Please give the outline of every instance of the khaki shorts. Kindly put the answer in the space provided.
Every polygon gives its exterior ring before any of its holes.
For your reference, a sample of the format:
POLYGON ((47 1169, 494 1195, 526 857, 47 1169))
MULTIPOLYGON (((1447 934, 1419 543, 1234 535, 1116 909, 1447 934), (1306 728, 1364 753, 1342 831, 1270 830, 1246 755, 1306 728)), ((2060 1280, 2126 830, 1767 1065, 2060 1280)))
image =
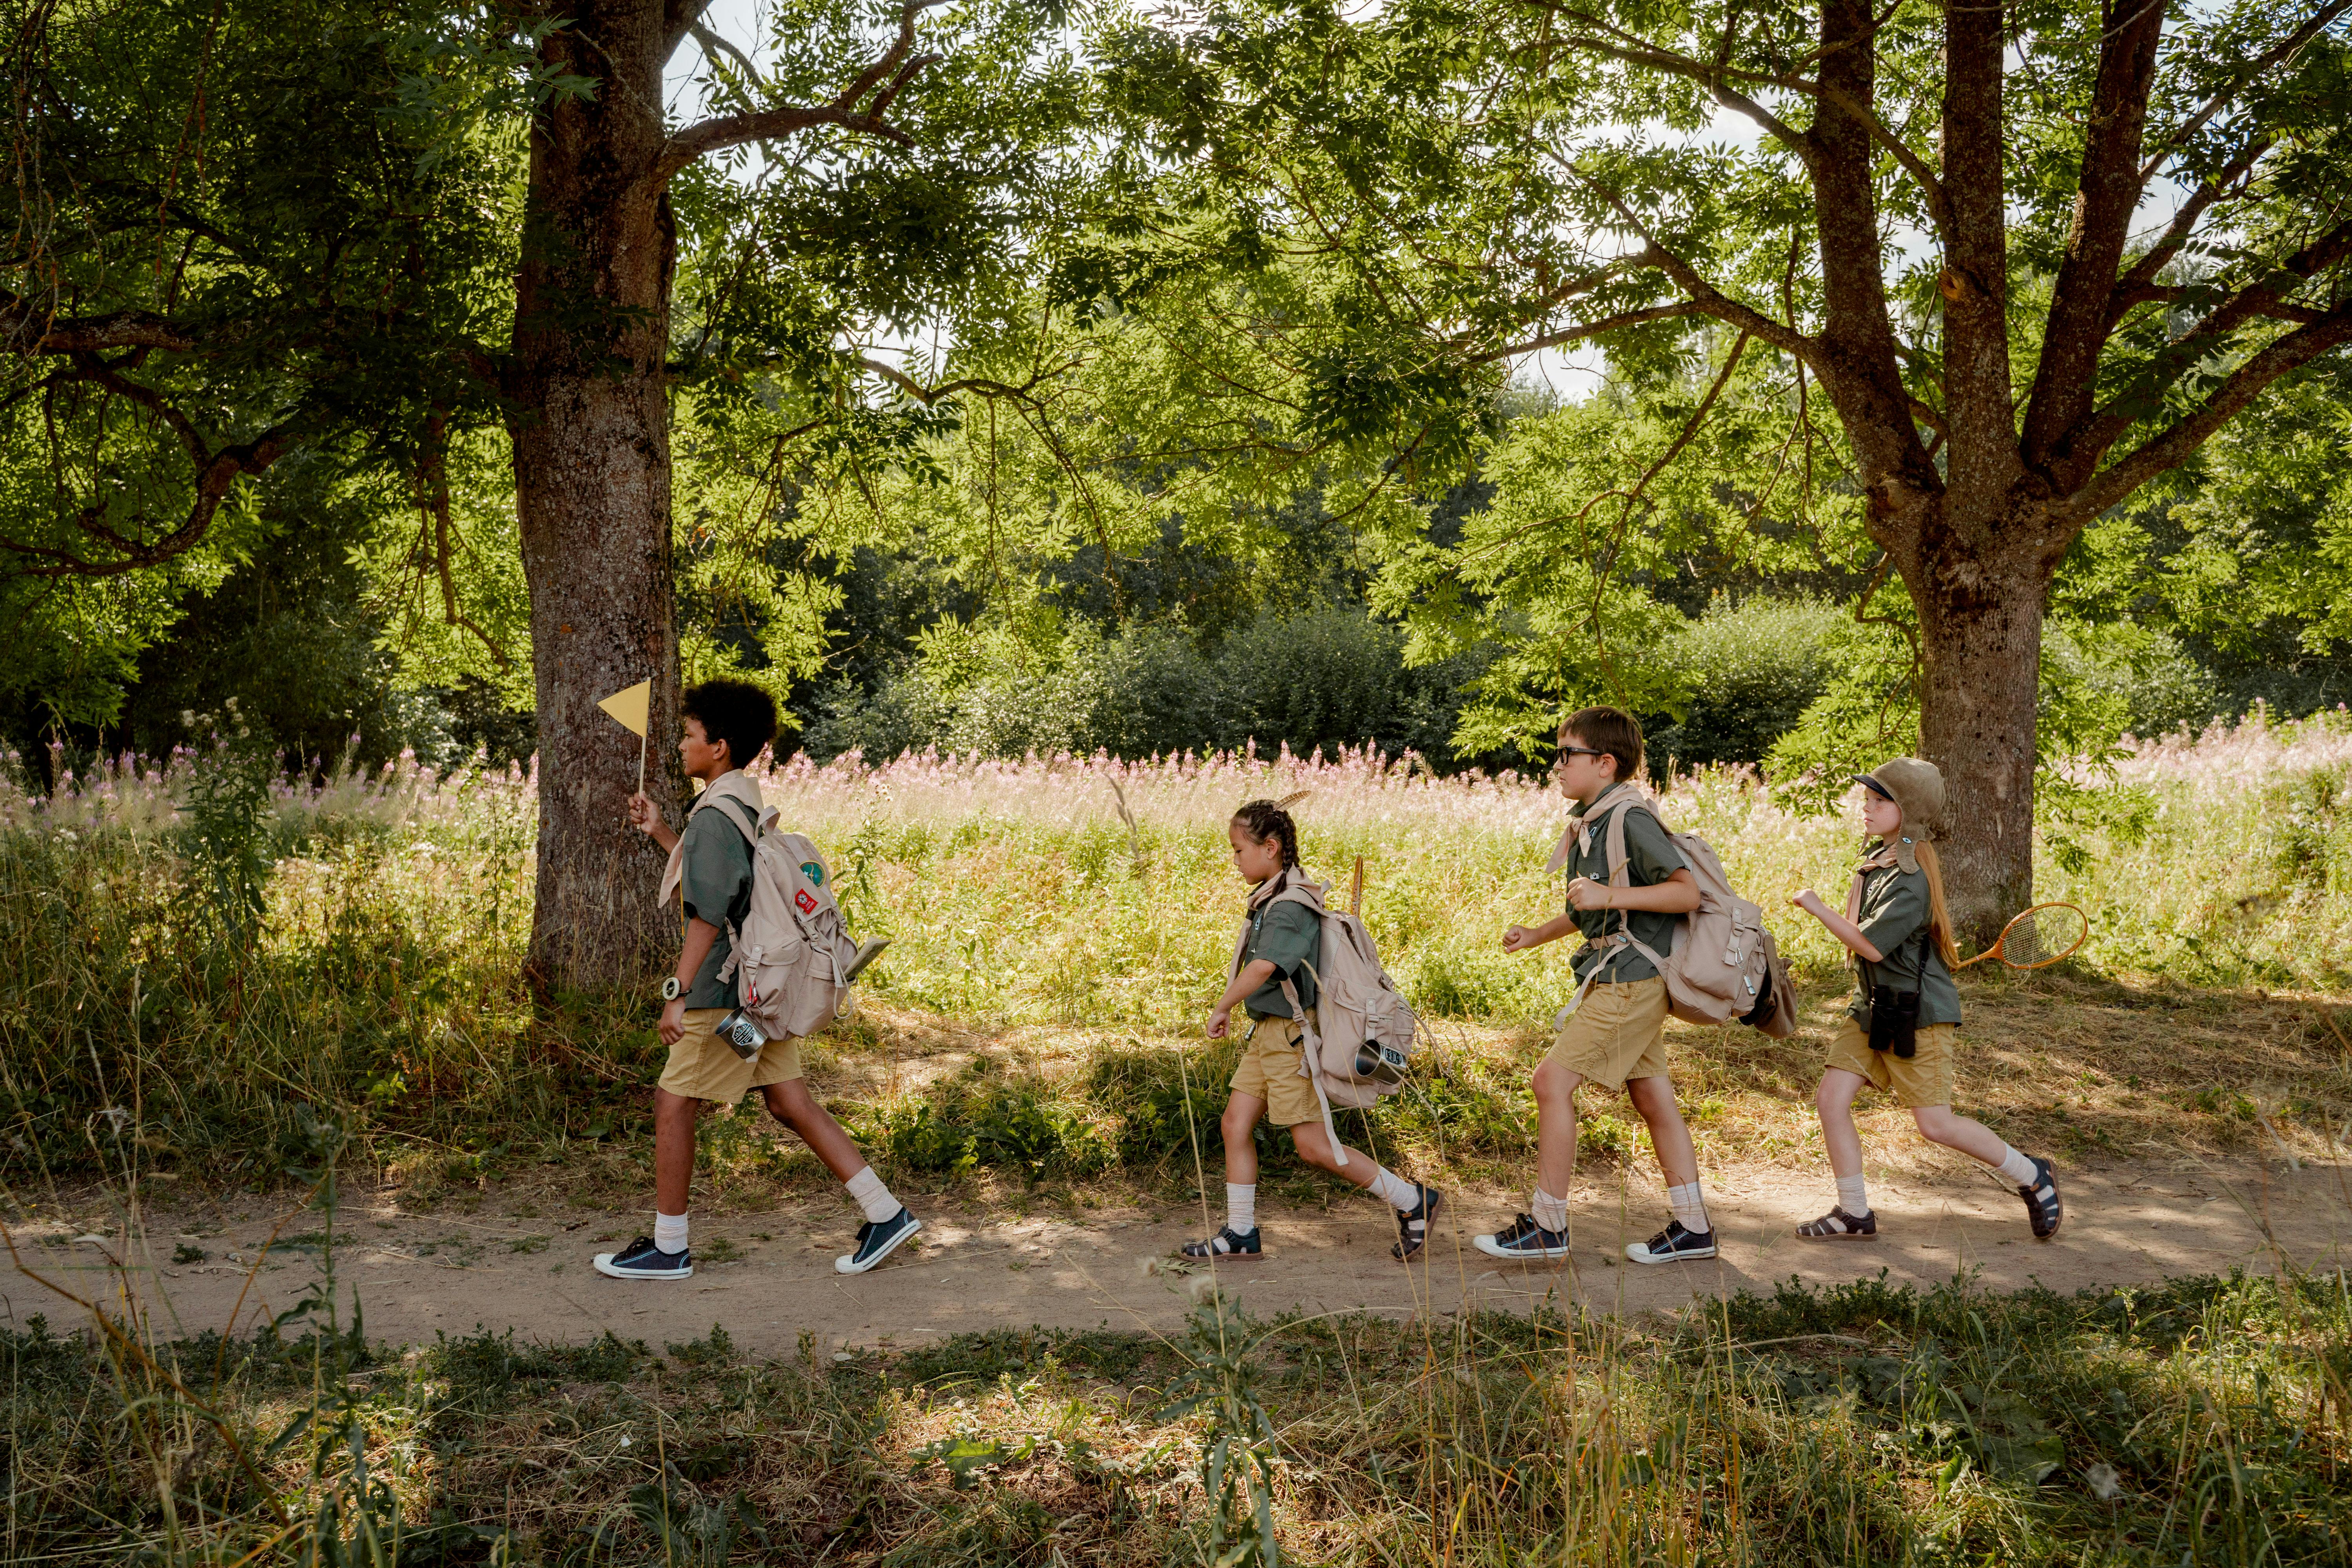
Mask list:
POLYGON ((798 1039, 769 1040, 757 1057, 747 1061, 718 1036, 715 1029, 730 1010, 722 1008, 688 1008, 683 1014, 685 1032, 672 1047, 657 1086, 677 1096, 730 1105, 741 1100, 750 1089, 803 1077, 798 1039))
MULTIPOLYGON (((1288 1128, 1321 1120, 1321 1107, 1311 1080, 1300 1072, 1302 1062, 1298 1026, 1295 1018, 1255 1019, 1255 1027, 1244 1046, 1242 1058, 1229 1086, 1234 1092, 1255 1097, 1266 1102, 1268 1120, 1276 1126, 1288 1128)), ((1305 1009, 1309 1021, 1318 1021, 1316 1008, 1305 1009)))
POLYGON ((1664 1027, 1668 1015, 1668 999, 1664 980, 1654 977, 1629 983, 1596 983, 1587 988, 1581 1000, 1559 1029, 1546 1058, 1556 1068, 1612 1090, 1621 1090, 1628 1079, 1668 1075, 1664 1027))
POLYGON ((1953 1097, 1958 1026, 1948 1024, 1920 1026, 1916 1028, 1915 1053, 1910 1058, 1895 1058, 1891 1051, 1873 1051, 1860 1025, 1849 1016, 1843 1022, 1831 1045, 1825 1068, 1848 1071, 1866 1079, 1877 1090, 1893 1092, 1901 1107, 1910 1109, 1949 1106, 1953 1097))

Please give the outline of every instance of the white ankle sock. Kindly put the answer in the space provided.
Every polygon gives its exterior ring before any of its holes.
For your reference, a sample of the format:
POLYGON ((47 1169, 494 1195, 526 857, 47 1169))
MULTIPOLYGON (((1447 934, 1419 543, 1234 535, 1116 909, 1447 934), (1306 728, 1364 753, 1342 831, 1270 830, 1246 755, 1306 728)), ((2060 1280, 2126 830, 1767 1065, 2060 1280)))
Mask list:
POLYGON ((1383 1167, 1378 1167, 1368 1190, 1401 1213, 1409 1213, 1418 1206, 1421 1200, 1417 1186, 1383 1167))
POLYGON ((656 1211, 654 1238, 656 1248, 667 1254, 685 1251, 688 1245, 688 1220, 686 1215, 670 1215, 656 1211))
POLYGON ((1864 1217, 1871 1213, 1867 1197, 1866 1178, 1863 1173, 1851 1176, 1836 1176, 1835 1181, 1838 1206, 1855 1218, 1864 1217))
POLYGON ((1532 1190, 1530 1204, 1530 1215, 1542 1229, 1555 1233, 1564 1232, 1567 1227, 1569 1203, 1567 1197, 1557 1197, 1546 1192, 1538 1185, 1532 1190))
POLYGON ((1224 1187, 1227 1204, 1226 1226, 1237 1235, 1246 1235, 1256 1227, 1255 1214, 1255 1184, 1241 1184, 1227 1183, 1224 1187))
POLYGON ((1712 1229, 1702 1197, 1700 1182, 1695 1181, 1682 1185, 1668 1185, 1666 1194, 1675 1219, 1680 1223, 1685 1231, 1694 1234, 1705 1234, 1712 1229))
POLYGON ((894 1218, 903 1206, 868 1165, 863 1168, 845 1184, 847 1194, 860 1206, 867 1222, 878 1224, 894 1218))
POLYGON ((2031 1186, 2036 1180, 2038 1174, 2033 1160, 2020 1151, 2005 1145, 2004 1156, 1995 1168, 2004 1179, 2019 1186, 2031 1186))

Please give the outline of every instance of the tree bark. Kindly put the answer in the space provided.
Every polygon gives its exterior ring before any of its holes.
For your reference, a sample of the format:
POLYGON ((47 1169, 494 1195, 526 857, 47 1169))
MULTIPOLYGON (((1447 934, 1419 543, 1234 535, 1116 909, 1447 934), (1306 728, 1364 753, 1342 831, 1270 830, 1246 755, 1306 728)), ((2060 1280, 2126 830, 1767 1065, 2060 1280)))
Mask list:
POLYGON ((2032 901, 2033 801, 2041 639, 2051 564, 2003 544, 2016 537, 1981 520, 1950 520, 1948 500, 1921 531, 1941 542, 1899 562, 1919 616, 1922 648, 1920 752, 1941 769, 1947 784, 1947 837, 1939 847, 1951 917, 1959 935, 1980 946, 1990 942, 2006 920, 2032 901), (1954 547, 1965 538, 1979 548, 1954 547))
POLYGON ((638 740, 594 707, 596 700, 645 679, 653 681, 646 791, 675 818, 681 784, 675 761, 679 662, 671 568, 671 478, 664 364, 676 237, 654 168, 663 148, 662 70, 667 50, 661 7, 626 0, 583 0, 541 46, 546 62, 598 82, 593 98, 560 100, 534 124, 509 391, 517 408, 513 443, 522 551, 530 591, 540 752, 536 902, 530 963, 538 984, 556 989, 603 989, 645 977, 671 958, 677 929, 655 905, 663 857, 625 820, 638 773, 638 740))

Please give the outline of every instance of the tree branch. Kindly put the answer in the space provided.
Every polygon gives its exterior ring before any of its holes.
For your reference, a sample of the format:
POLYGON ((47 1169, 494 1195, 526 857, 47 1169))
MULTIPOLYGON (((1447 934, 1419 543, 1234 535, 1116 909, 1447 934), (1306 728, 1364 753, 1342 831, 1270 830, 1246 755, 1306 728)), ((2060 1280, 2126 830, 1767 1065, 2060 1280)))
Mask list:
POLYGON ((1588 339, 1620 328, 1703 313, 1701 304, 1693 299, 1674 303, 1627 311, 1498 348, 1483 351, 1468 356, 1470 363, 1484 363, 1588 339))
POLYGON ((2138 170, 2138 180, 2142 184, 2157 172, 2165 158, 2230 104, 2240 91, 2264 71, 2293 55, 2333 21, 2352 8, 2352 0, 2334 0, 2264 54, 2247 63, 2229 88, 2214 94, 2195 114, 2164 139, 2138 170))
POLYGON ((2202 183, 2176 214, 2154 247, 2117 279, 2108 309, 2109 330, 2136 300, 2126 298, 2147 288, 2185 245, 2207 209, 2251 170, 2273 143, 2267 138, 2257 138, 2215 176, 2202 183))
POLYGON ((2103 0, 2103 32, 2073 217, 2045 324, 2042 355, 2024 417, 2020 450, 2026 468, 2047 476, 2060 491, 2069 489, 2056 472, 2066 461, 2066 440, 2093 409, 2099 360, 2108 331, 2108 303, 2140 193, 2139 155, 2166 11, 2164 0, 2103 0))
POLYGON ((922 13, 949 0, 905 0, 900 9, 898 32, 887 48, 827 104, 782 107, 705 120, 671 136, 656 163, 653 180, 657 189, 698 158, 726 147, 776 139, 823 125, 833 125, 911 146, 912 139, 882 118, 891 103, 919 71, 941 57, 914 54, 917 21, 922 13))
POLYGON ((2077 431, 2068 433, 2065 450, 2068 465, 2058 471, 2062 494, 2075 488, 2103 456, 2140 418, 2130 411, 2170 385, 2208 353, 2221 348, 2238 329, 2260 319, 2305 320, 2305 325, 2317 325, 2328 317, 2288 304, 2282 297, 2285 290, 2268 286, 2267 279, 2284 274, 2300 283, 2352 256, 2352 220, 2346 221, 2265 274, 2265 280, 2237 289, 2186 333, 2164 349, 2158 363, 2150 367, 2149 379, 2138 382, 2086 418, 2077 431), (2167 363, 2170 374, 2159 374, 2167 363))
POLYGON ((2266 346, 2229 376, 2201 406, 2100 473, 2052 512, 2053 522, 2080 526, 2122 500, 2151 479, 2184 463, 2201 445, 2272 383, 2352 338, 2352 303, 2345 303, 2266 346))

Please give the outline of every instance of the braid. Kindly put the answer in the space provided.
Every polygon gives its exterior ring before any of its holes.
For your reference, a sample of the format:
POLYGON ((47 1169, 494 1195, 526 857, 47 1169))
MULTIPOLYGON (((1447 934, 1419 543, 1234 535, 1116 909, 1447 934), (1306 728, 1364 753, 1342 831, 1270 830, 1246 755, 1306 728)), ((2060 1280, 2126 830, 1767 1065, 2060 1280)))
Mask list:
POLYGON ((1300 863, 1296 824, 1283 805, 1264 798, 1244 803, 1232 817, 1254 840, 1262 843, 1270 838, 1276 840, 1280 846, 1282 864, 1285 869, 1297 868, 1300 863))

